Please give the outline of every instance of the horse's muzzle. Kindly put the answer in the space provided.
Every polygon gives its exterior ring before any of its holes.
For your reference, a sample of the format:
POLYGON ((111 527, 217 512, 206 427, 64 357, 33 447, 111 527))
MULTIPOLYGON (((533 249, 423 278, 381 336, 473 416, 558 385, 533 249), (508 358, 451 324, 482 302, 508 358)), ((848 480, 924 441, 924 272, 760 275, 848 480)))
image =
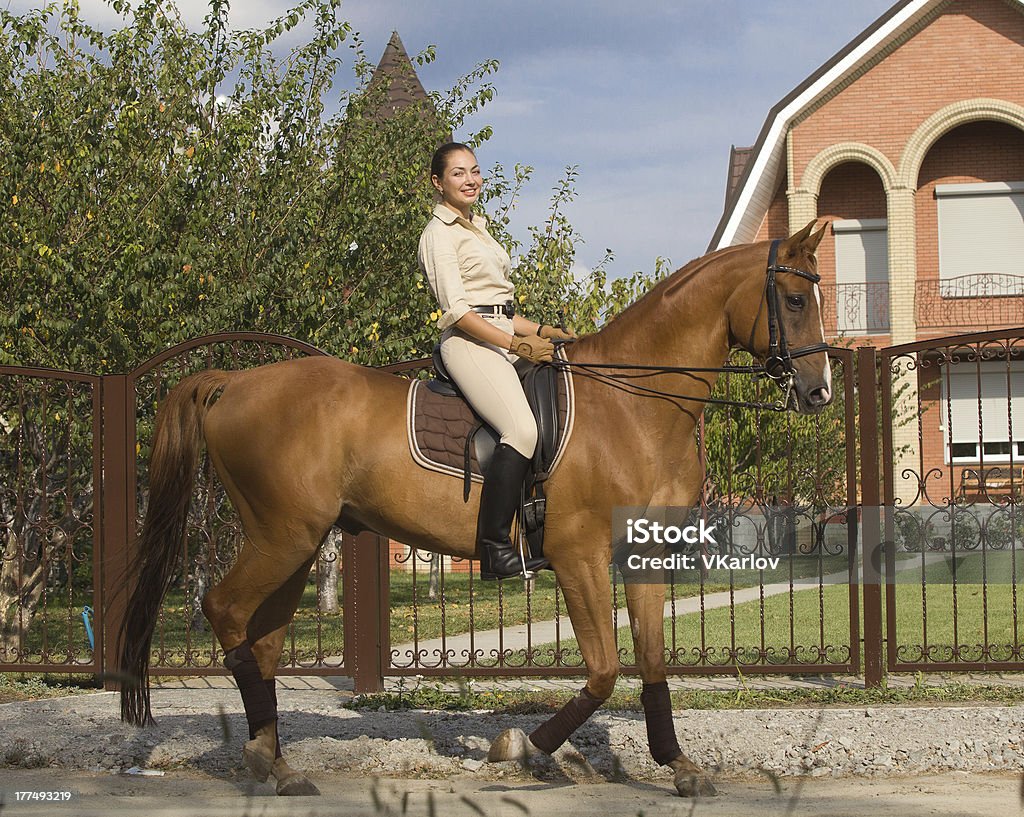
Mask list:
POLYGON ((810 389, 799 388, 799 383, 792 393, 790 408, 802 414, 817 414, 823 411, 833 400, 833 395, 828 385, 821 383, 810 389))

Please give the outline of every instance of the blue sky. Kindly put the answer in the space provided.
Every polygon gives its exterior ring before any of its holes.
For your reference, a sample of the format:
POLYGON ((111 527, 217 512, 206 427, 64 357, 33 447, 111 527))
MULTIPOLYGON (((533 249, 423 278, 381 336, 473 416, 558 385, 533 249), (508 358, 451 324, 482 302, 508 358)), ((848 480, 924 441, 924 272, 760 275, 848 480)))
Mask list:
MULTIPOLYGON (((521 197, 512 229, 519 240, 527 241, 527 225, 543 221, 551 191, 566 165, 579 166, 578 197, 567 213, 584 239, 578 262, 592 267, 610 247, 616 256, 608 271, 614 276, 653 270, 656 256, 670 258, 673 269, 704 253, 723 209, 729 147, 752 145, 770 108, 887 9, 892 0, 820 3, 808 0, 591 0, 576 2, 549 0, 347 0, 340 12, 363 37, 369 59, 377 62, 393 29, 398 31, 411 55, 435 44, 438 60, 419 71, 427 90, 443 90, 483 60, 497 58, 502 65, 494 80, 497 98, 474 118, 471 129, 493 125, 494 137, 477 153, 482 165, 523 163, 535 167, 534 179, 521 197)), ((231 21, 240 29, 261 25, 289 8, 289 0, 234 0, 231 21)), ((83 16, 101 25, 116 18, 101 0, 80 0, 83 16)), ((202 0, 177 0, 188 22, 199 23, 207 10, 202 0)), ((40 5, 26 0, 1 0, 13 12, 40 5)))

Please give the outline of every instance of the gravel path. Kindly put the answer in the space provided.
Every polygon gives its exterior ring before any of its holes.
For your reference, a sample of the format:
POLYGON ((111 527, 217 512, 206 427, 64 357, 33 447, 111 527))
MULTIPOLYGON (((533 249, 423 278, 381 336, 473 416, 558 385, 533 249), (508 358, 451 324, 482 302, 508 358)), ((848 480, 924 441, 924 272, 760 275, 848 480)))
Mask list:
MULTIPOLYGON (((698 765, 726 774, 806 775, 812 777, 916 775, 956 770, 974 772, 1024 770, 1024 706, 953 706, 676 712, 675 722, 680 745, 698 765)), ((552 758, 542 758, 526 771, 515 763, 485 764, 484 759, 490 740, 512 725, 529 731, 546 716, 424 711, 395 712, 359 711, 342 708, 345 694, 319 691, 281 690, 282 738, 292 765, 315 774, 332 771, 351 775, 490 780, 655 780, 668 785, 668 775, 649 758, 642 714, 601 711, 552 758)), ((149 769, 193 769, 227 779, 240 774, 240 748, 246 729, 237 692, 232 689, 155 689, 152 696, 158 726, 143 730, 121 724, 116 694, 105 693, 0 705, 0 766, 118 772, 137 766, 149 769)))

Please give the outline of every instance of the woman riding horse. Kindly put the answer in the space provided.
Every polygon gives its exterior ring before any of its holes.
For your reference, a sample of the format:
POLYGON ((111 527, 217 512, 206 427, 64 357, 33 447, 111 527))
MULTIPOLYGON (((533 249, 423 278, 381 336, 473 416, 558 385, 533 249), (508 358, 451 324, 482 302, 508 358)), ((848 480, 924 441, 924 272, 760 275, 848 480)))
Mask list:
POLYGON ((513 286, 508 277, 511 262, 507 251, 488 233, 485 219, 471 210, 481 193, 482 177, 475 155, 466 145, 452 142, 437 149, 431 163, 431 181, 441 198, 419 240, 418 261, 443 311, 437 325, 443 331, 439 349, 444 366, 470 405, 500 436, 484 476, 477 527, 481 579, 502 579, 521 574, 526 579, 548 564, 544 558, 532 558, 525 562, 510 539, 510 530, 537 441, 537 425, 512 361, 518 356, 535 363, 551 362, 554 349, 551 339, 570 339, 574 336, 552 326, 539 325, 516 313, 513 286))

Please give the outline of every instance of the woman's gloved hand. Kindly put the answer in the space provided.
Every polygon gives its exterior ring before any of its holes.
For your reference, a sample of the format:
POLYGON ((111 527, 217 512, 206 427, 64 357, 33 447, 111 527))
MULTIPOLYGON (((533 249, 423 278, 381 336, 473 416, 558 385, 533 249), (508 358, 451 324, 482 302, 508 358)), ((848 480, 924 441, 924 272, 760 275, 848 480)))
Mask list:
POLYGON ((542 339, 559 340, 573 340, 577 338, 576 334, 571 330, 564 330, 560 328, 547 325, 543 325, 539 327, 538 334, 542 339))
POLYGON ((550 362, 553 358, 554 347, 551 341, 538 335, 515 336, 509 346, 509 351, 534 363, 550 362))

